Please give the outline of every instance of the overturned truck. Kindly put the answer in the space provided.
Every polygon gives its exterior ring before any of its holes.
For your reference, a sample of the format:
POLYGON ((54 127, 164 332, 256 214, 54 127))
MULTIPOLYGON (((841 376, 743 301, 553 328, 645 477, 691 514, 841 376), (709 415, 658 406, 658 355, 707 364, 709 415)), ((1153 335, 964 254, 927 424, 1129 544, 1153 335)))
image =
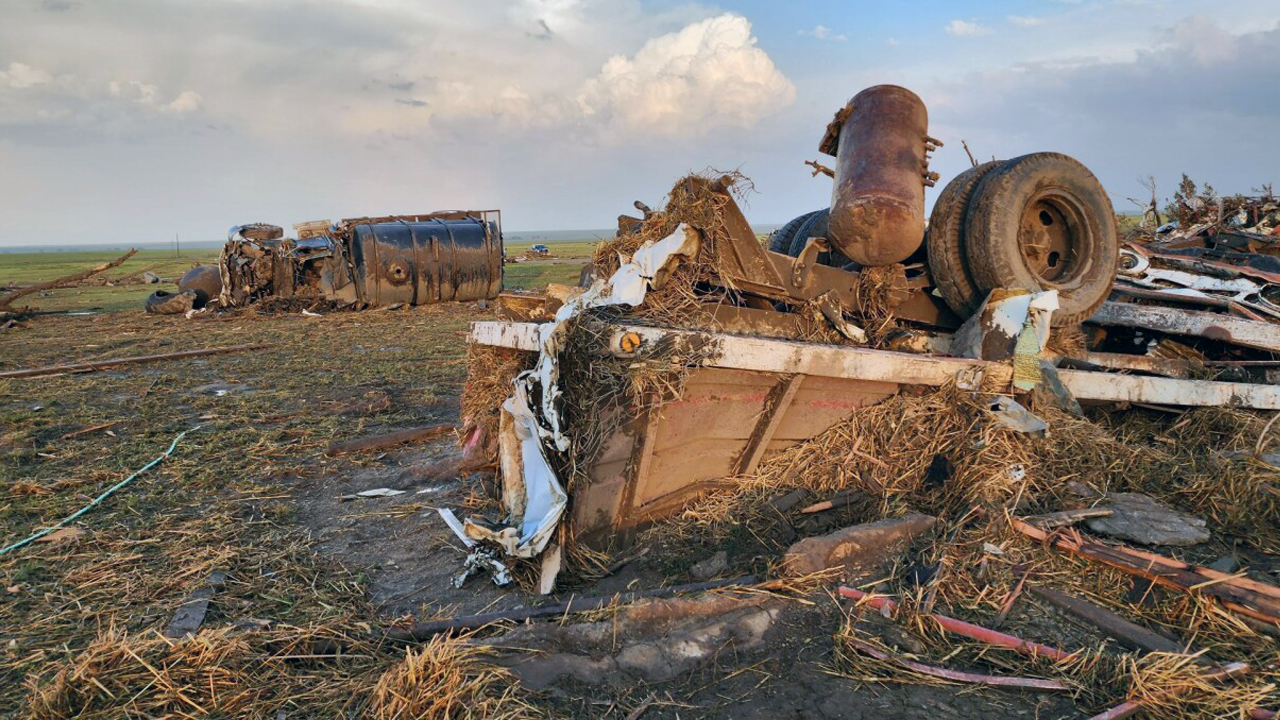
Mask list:
POLYGON ((261 301, 325 301, 355 309, 396 304, 414 305, 495 298, 502 290, 503 244, 499 211, 438 211, 429 214, 346 219, 325 228, 309 222, 299 226, 297 238, 283 238, 283 230, 275 225, 251 224, 232 228, 220 259, 222 286, 220 302, 223 307, 238 307, 261 301))
MULTIPOLYGON (((1116 220, 1104 188, 1083 165, 1061 154, 1041 153, 976 166, 949 182, 935 204, 926 234, 923 193, 938 177, 928 170, 929 154, 942 144, 928 136, 925 104, 904 87, 878 86, 861 92, 836 114, 820 146, 836 158, 831 207, 798 217, 761 244, 733 199, 735 177, 687 177, 676 184, 662 209, 619 219, 618 236, 597 251, 595 283, 564 301, 553 316, 472 325, 473 364, 469 388, 504 387, 500 411, 464 394, 466 448, 501 468, 505 519, 444 517, 473 552, 470 567, 518 558, 541 558, 542 591, 550 591, 563 561, 577 550, 616 551, 629 545, 638 531, 735 482, 766 459, 897 393, 952 386, 990 398, 991 412, 1017 413, 1031 397, 1077 412, 1081 403, 1133 403, 1157 406, 1231 406, 1280 410, 1280 388, 1266 381, 1280 349, 1276 325, 1224 313, 1189 311, 1133 302, 1132 295, 1112 292, 1121 258, 1116 220), (1177 347, 1177 369, 1196 362, 1197 373, 1173 372, 1165 359, 1177 347), (499 366, 511 372, 501 383, 484 376, 499 366)), ((855 453, 848 462, 877 462, 855 453)))

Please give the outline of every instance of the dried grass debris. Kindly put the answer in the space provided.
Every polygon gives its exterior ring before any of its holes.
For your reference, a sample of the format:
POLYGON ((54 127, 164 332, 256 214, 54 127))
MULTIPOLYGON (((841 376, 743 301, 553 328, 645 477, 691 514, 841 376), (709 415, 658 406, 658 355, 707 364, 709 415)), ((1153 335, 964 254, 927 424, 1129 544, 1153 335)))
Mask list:
POLYGON ((407 649, 402 660, 382 674, 374 688, 371 706, 372 717, 379 720, 523 720, 541 717, 534 707, 522 699, 518 681, 509 671, 486 664, 482 659, 483 648, 468 643, 466 638, 438 635, 418 650, 407 649))

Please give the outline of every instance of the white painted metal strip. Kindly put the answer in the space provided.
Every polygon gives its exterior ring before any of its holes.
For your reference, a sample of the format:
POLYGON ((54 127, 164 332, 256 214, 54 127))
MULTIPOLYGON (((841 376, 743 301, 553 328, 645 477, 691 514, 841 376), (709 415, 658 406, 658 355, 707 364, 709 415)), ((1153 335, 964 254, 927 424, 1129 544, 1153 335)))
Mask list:
MULTIPOLYGON (((624 329, 639 334, 645 342, 654 342, 666 335, 701 336, 719 344, 720 354, 706 363, 713 366, 769 372, 940 386, 959 373, 978 368, 999 382, 1008 382, 1012 370, 1008 366, 963 359, 908 354, 854 347, 804 343, 786 340, 632 326, 624 329)), ((1060 370, 1059 374, 1067 388, 1080 400, 1123 401, 1182 406, 1233 406, 1280 410, 1280 386, 1176 379, 1086 371, 1060 370)), ((477 322, 472 324, 471 340, 478 343, 532 351, 537 349, 537 323, 477 322)))
POLYGON ((470 341, 479 344, 536 352, 540 349, 537 323, 502 321, 479 321, 471 323, 470 341))
POLYGON ((1180 379, 1083 371, 1059 370, 1059 376, 1069 391, 1080 400, 1125 401, 1178 406, 1229 406, 1273 410, 1280 410, 1280 386, 1180 379))
MULTIPOLYGON (((714 342, 721 352, 703 364, 711 366, 757 371, 937 386, 945 383, 960 374, 979 370, 988 377, 1007 385, 1013 371, 1006 365, 974 360, 902 353, 857 347, 807 343, 788 340, 635 326, 627 326, 619 330, 637 333, 645 343, 656 342, 666 336, 683 336, 693 341, 714 342)), ((471 340, 478 343, 525 350, 537 350, 537 325, 532 323, 490 322, 472 323, 471 340)))

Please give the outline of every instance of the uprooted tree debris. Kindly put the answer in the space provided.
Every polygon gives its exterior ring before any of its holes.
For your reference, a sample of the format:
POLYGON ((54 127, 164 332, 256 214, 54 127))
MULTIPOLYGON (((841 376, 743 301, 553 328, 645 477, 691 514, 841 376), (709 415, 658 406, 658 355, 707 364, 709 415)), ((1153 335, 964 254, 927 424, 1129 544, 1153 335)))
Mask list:
POLYGON ((468 563, 543 592, 604 574, 639 546, 659 548, 668 562, 690 564, 723 547, 734 571, 771 573, 829 568, 870 585, 841 592, 859 603, 839 630, 840 672, 867 682, 972 683, 1070 692, 1077 703, 1113 719, 1145 710, 1163 717, 1271 716, 1277 704, 1274 635, 1280 635, 1274 556, 1280 549, 1280 471, 1265 452, 1275 443, 1265 411, 1280 410, 1280 350, 1266 242, 1254 237, 1276 209, 1232 204, 1181 249, 1160 238, 1122 245, 1110 201, 1093 175, 1074 159, 1048 152, 978 165, 947 183, 924 230, 923 192, 935 182, 924 105, 906 89, 880 85, 862 92, 836 114, 819 148, 835 158, 831 207, 799 216, 759 244, 734 201, 746 179, 732 175, 690 176, 676 183, 662 208, 619 219, 618 234, 595 254, 595 281, 534 322, 480 322, 473 325, 462 440, 500 470, 504 519, 441 513, 472 553, 468 563), (1216 571, 1088 536, 1072 527, 1082 521, 1103 532, 1124 522, 1167 522, 1194 530, 1187 542, 1199 547, 1230 537, 1255 565, 1252 573, 1216 571), (1064 644, 1034 619, 1055 604, 1094 619, 1092 636, 1064 644), (1177 636, 1131 650, 1139 631, 1177 636), (864 605, 896 616, 891 624, 859 611, 864 605), (1250 243, 1237 243, 1235 226, 1247 223, 1250 243), (984 621, 1012 629, 1008 636, 982 627, 984 621), (1127 573, 1148 584, 1134 595, 1127 573), (1016 651, 993 657, 991 644, 1016 651))

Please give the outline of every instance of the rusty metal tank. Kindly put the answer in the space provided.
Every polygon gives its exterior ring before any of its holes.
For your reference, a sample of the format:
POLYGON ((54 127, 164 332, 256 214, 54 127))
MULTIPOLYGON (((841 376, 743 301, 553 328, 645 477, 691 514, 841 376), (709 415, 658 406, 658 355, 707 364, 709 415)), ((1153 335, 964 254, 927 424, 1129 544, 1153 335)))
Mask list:
POLYGON ((179 279, 178 284, 179 293, 190 291, 195 292, 195 309, 200 309, 212 299, 220 296, 223 284, 218 267, 200 265, 190 269, 179 279))
POLYGON ((927 136, 927 111, 922 100, 908 89, 892 85, 879 85, 861 91, 835 116, 819 149, 837 157, 827 239, 851 260, 865 266, 879 266, 902 262, 919 249, 924 237, 924 186, 933 184, 927 168, 928 153, 938 143, 927 136))
POLYGON ((353 277, 359 297, 374 305, 402 303, 414 305, 445 301, 477 300, 496 297, 502 286, 503 259, 502 242, 497 224, 474 217, 358 224, 351 228, 350 255, 353 277))

